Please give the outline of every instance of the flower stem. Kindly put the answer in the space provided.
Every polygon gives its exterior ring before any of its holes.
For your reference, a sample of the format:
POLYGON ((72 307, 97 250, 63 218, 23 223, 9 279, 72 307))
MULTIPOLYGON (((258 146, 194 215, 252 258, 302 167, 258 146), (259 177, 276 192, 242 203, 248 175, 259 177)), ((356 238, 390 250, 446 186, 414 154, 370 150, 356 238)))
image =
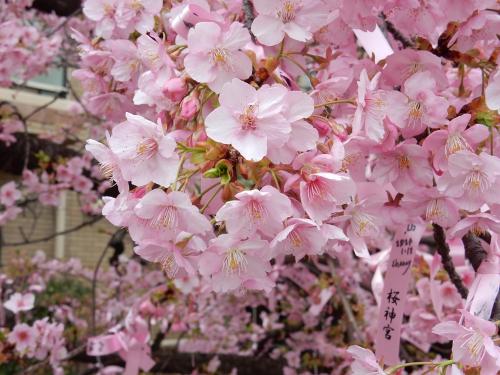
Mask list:
POLYGON ((220 185, 218 189, 216 189, 216 190, 209 199, 204 206, 200 209, 200 213, 204 213, 205 209, 206 210, 210 204, 215 198, 219 192, 223 189, 223 185, 220 185))
POLYGON ((398 370, 402 368, 414 366, 429 365, 435 367, 444 367, 457 363, 453 360, 445 360, 447 361, 439 362, 432 362, 428 361, 422 362, 412 362, 401 364, 388 368, 388 369, 384 371, 389 375, 394 373, 398 370))
POLYGON ((338 104, 351 104, 356 105, 356 100, 353 98, 349 98, 351 99, 338 99, 329 101, 315 105, 315 108, 319 108, 324 106, 328 106, 338 104))

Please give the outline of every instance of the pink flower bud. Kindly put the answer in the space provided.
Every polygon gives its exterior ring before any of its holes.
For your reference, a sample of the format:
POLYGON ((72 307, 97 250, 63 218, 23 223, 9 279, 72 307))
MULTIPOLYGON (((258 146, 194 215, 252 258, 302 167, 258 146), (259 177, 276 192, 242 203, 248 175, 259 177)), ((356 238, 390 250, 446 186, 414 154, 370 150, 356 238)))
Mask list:
POLYGON ((180 114, 181 118, 186 119, 184 120, 189 120, 193 119, 195 115, 198 111, 200 108, 200 104, 197 98, 193 97, 189 97, 182 101, 180 114))
POLYGON ((327 120, 320 118, 317 117, 313 117, 312 122, 313 127, 317 130, 320 137, 322 137, 326 136, 330 133, 331 129, 330 125, 327 122, 327 120))
POLYGON ((162 92, 168 98, 173 101, 178 102, 182 100, 187 93, 187 86, 185 80, 181 78, 173 78, 166 82, 162 92))

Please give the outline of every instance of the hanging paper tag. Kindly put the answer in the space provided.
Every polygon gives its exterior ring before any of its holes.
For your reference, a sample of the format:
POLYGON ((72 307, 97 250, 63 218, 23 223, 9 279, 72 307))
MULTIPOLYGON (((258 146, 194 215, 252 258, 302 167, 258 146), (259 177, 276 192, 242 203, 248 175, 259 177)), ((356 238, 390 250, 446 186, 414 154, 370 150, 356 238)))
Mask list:
POLYGON ((468 298, 466 304, 466 309, 472 314, 480 317, 486 320, 490 319, 496 298, 499 292, 500 284, 500 264, 497 262, 493 262, 488 259, 483 261, 479 269, 473 284, 469 291, 468 298))
POLYGON ((399 362, 399 353, 401 329, 404 307, 407 297, 408 286, 411 273, 411 268, 418 245, 424 229, 423 225, 412 223, 398 229, 394 238, 384 282, 384 286, 380 308, 375 343, 376 355, 379 360, 388 365, 393 365, 399 362))

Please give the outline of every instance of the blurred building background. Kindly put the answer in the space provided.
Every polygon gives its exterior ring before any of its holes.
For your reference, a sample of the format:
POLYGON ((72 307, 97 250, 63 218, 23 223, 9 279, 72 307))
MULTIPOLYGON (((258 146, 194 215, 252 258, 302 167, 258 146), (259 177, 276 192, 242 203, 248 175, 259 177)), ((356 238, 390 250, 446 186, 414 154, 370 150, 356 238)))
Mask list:
MULTIPOLYGON (((81 212, 76 192, 63 192, 58 208, 38 204, 1 228, 4 243, 14 245, 1 248, 1 258, 3 265, 9 258, 18 256, 19 252, 32 254, 39 249, 44 251, 51 257, 66 259, 73 257, 81 258, 83 264, 91 266, 95 264, 107 242, 116 229, 104 219, 98 220, 81 212), (98 221, 65 235, 54 236, 55 233, 61 233, 93 220, 98 221), (37 242, 25 244, 33 241, 37 242)), ((63 68, 51 70, 45 75, 9 89, 0 89, 0 100, 12 103, 24 117, 58 97, 57 99, 31 117, 28 128, 31 134, 49 134, 57 132, 62 127, 74 128, 75 121, 82 121, 82 117, 76 111, 67 86, 67 72, 63 68)), ((12 180, 19 180, 21 172, 24 146, 15 144, 7 148, 2 148, 0 158, 0 185, 12 180)))

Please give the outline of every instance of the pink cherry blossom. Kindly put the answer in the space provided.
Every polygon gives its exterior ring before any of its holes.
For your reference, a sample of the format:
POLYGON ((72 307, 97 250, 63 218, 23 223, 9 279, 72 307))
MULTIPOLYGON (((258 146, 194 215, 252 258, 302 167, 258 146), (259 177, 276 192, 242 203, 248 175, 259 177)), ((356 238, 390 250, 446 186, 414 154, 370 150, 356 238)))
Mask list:
POLYGON ((470 215, 461 220, 449 230, 450 236, 461 238, 470 231, 477 235, 481 235, 488 232, 491 233, 500 233, 500 219, 493 215, 486 213, 479 213, 474 215, 470 215))
POLYGON ((487 375, 495 375, 500 369, 500 363, 497 362, 500 355, 500 350, 490 337, 496 334, 497 329, 494 323, 475 316, 464 310, 463 313, 465 317, 465 326, 453 321, 446 321, 438 324, 433 328, 433 332, 446 338, 453 341, 452 354, 453 352, 453 359, 466 366, 470 366, 474 367, 481 366, 481 372, 487 375))
POLYGON ((417 211, 418 215, 425 214, 425 219, 433 222, 445 228, 448 228, 457 223, 460 218, 458 207, 454 199, 448 197, 440 193, 434 186, 433 188, 425 188, 415 189, 406 193, 410 200, 407 206, 411 207, 417 211))
POLYGON ((5 307, 16 314, 21 311, 27 311, 32 310, 34 306, 35 296, 31 293, 24 294, 18 293, 14 293, 4 304, 5 307))
POLYGON ((169 186, 176 178, 179 160, 178 156, 175 152, 176 142, 170 135, 166 134, 160 125, 147 120, 141 116, 126 113, 127 121, 120 124, 115 127, 109 140, 111 151, 117 155, 123 175, 127 180, 131 180, 137 186, 144 185, 152 181, 164 186, 169 186))
POLYGON ((251 28, 252 32, 261 43, 268 46, 272 46, 281 42, 286 35, 293 39, 301 42, 305 42, 312 39, 312 33, 318 30, 328 22, 328 10, 322 1, 317 0, 313 0, 305 2, 296 0, 253 0, 254 6, 258 14, 252 24, 251 28))
POLYGON ((395 114, 392 115, 396 125, 402 129, 402 133, 405 138, 415 136, 422 133, 427 127, 434 128, 446 122, 448 104, 446 99, 440 96, 436 95, 436 83, 431 73, 427 71, 423 72, 417 72, 405 81, 403 91, 408 97, 399 108, 392 106, 391 110, 395 112, 400 111, 400 118, 395 118, 395 114))
POLYGON ((428 187, 432 186, 433 178, 432 170, 428 160, 427 152, 421 146, 417 145, 415 139, 409 139, 400 143, 391 151, 381 154, 375 165, 372 176, 380 185, 388 182, 392 183, 398 192, 406 193, 418 186, 428 187))
POLYGON ((115 12, 119 1, 115 0, 86 0, 83 6, 83 11, 85 16, 92 20, 97 22, 96 34, 105 38, 109 38, 111 37, 116 26, 115 12))
POLYGON ((111 55, 114 61, 114 65, 110 72, 114 79, 121 82, 126 82, 136 77, 140 66, 140 64, 137 53, 137 48, 134 43, 128 40, 108 40, 102 45, 111 51, 111 55))
POLYGON ((311 219, 319 223, 324 220, 328 219, 337 209, 337 205, 348 203, 356 192, 356 186, 350 177, 343 175, 333 173, 321 172, 310 174, 306 181, 300 181, 300 195, 303 207, 311 219))
POLYGON ((387 65, 382 73, 382 78, 383 82, 390 86, 402 86, 404 82, 416 73, 425 71, 431 74, 437 85, 438 89, 444 89, 448 84, 448 80, 442 69, 440 58, 433 54, 427 51, 420 51, 409 49, 403 49, 387 57, 387 65))
POLYGON ((268 148, 268 158, 275 163, 290 163, 298 153, 314 149, 318 140, 318 131, 309 123, 303 120, 311 116, 314 110, 314 100, 308 95, 299 91, 290 91, 286 94, 285 103, 282 113, 286 120, 291 123, 291 131, 287 142, 281 147, 268 148))
POLYGON ((356 345, 348 347, 347 351, 354 358, 354 362, 351 364, 351 368, 353 375, 382 375, 386 374, 383 369, 379 364, 373 352, 369 350, 356 345))
POLYGON ((152 229, 160 231, 166 236, 170 238, 176 238, 179 233, 183 231, 193 234, 203 234, 211 231, 212 226, 206 217, 199 212, 198 208, 194 206, 189 198, 185 193, 177 191, 166 193, 160 189, 154 189, 142 197, 134 209, 135 213, 141 218, 145 220, 147 225, 152 229))
MULTIPOLYGON (((362 70, 358 85, 358 89, 357 106, 352 125, 354 135, 363 132, 367 137, 376 142, 381 142, 386 134, 384 126, 384 119, 388 116, 395 116, 389 110, 391 102, 400 102, 402 94, 396 91, 392 91, 378 90, 377 87, 380 76, 378 72, 370 81, 366 70, 362 70)), ((393 121, 398 121, 396 116, 393 121)))
POLYGON ((205 123, 207 135, 216 141, 226 144, 231 144, 247 160, 259 161, 265 156, 270 148, 283 146, 291 130, 291 123, 281 114, 288 90, 282 85, 264 86, 257 90, 248 84, 239 80, 235 79, 225 85, 219 97, 220 107, 211 112, 206 118, 205 123))
POLYGON ((13 330, 9 333, 8 337, 8 341, 12 344, 16 346, 16 350, 21 353, 33 350, 36 344, 36 331, 31 327, 25 323, 21 323, 16 325, 13 330))
POLYGON ((201 256, 199 262, 199 270, 202 275, 209 278, 209 281, 214 291, 224 292, 234 290, 241 288, 262 290, 269 291, 274 284, 268 276, 271 267, 269 263, 269 259, 271 254, 268 242, 263 240, 253 239, 241 240, 237 235, 223 234, 212 240, 207 249, 201 256))
POLYGON ((455 118, 451 121, 447 121, 447 128, 442 130, 438 130, 431 133, 423 142, 423 147, 433 155, 433 163, 438 170, 446 170, 446 159, 451 155, 460 151, 474 151, 478 144, 487 138, 489 134, 487 127, 480 124, 476 124, 468 128, 467 127, 471 117, 470 114, 465 114, 455 118))
POLYGON ((229 233, 241 236, 243 238, 254 234, 257 232, 269 238, 273 238, 275 234, 283 228, 282 222, 292 214, 292 207, 289 198, 271 186, 266 186, 260 190, 253 190, 240 192, 234 197, 238 200, 229 201, 223 205, 216 214, 216 221, 225 221, 225 225, 229 233))
POLYGON ((198 255, 206 248, 205 242, 200 238, 185 232, 181 232, 174 241, 169 241, 166 243, 157 244, 153 243, 143 243, 137 246, 134 250, 136 254, 149 261, 160 263, 162 270, 166 273, 168 277, 173 278, 181 277, 185 275, 195 276, 196 272, 198 255))
POLYGON ((188 53, 184 59, 184 63, 187 74, 197 81, 203 83, 207 83, 210 88, 216 92, 220 92, 224 84, 231 81, 234 78, 245 80, 252 74, 252 64, 248 56, 243 53, 240 49, 244 47, 250 40, 250 35, 248 31, 242 24, 235 22, 230 25, 228 30, 223 32, 218 24, 211 22, 201 22, 188 32, 188 53))
POLYGON ((144 66, 153 72, 156 73, 162 69, 175 67, 175 65, 168 54, 163 40, 154 32, 148 32, 150 33, 141 35, 137 40, 137 51, 139 59, 144 66))
POLYGON ((132 24, 134 29, 136 29, 139 33, 144 34, 154 29, 154 17, 161 11, 163 4, 163 0, 125 0, 118 3, 116 14, 117 25, 122 28, 127 28, 128 25, 132 24))
POLYGON ((14 181, 12 181, 3 185, 0 189, 0 203, 5 206, 8 207, 12 206, 22 197, 22 193, 18 190, 14 181))
POLYGON ((308 219, 292 218, 287 221, 287 226, 280 232, 276 236, 271 243, 271 247, 277 255, 293 254, 297 262, 307 255, 321 255, 324 251, 324 247, 328 241, 332 239, 337 240, 347 241, 348 239, 340 228, 329 224, 324 224, 320 226, 315 222, 308 219))
MULTIPOLYGON (((128 184, 123 176, 121 171, 118 157, 105 145, 92 139, 88 139, 85 149, 92 154, 100 164, 100 170, 102 177, 115 181, 121 192, 126 188, 128 188, 128 184)), ((109 144, 110 137, 109 133, 106 133, 106 138, 109 144)))
POLYGON ((483 152, 479 156, 469 151, 460 151, 451 155, 448 159, 448 171, 441 177, 437 181, 437 186, 439 191, 444 193, 451 197, 455 198, 459 207, 471 211, 478 209, 485 203, 493 203, 497 201, 497 193, 500 171, 500 161, 495 157, 483 152))

